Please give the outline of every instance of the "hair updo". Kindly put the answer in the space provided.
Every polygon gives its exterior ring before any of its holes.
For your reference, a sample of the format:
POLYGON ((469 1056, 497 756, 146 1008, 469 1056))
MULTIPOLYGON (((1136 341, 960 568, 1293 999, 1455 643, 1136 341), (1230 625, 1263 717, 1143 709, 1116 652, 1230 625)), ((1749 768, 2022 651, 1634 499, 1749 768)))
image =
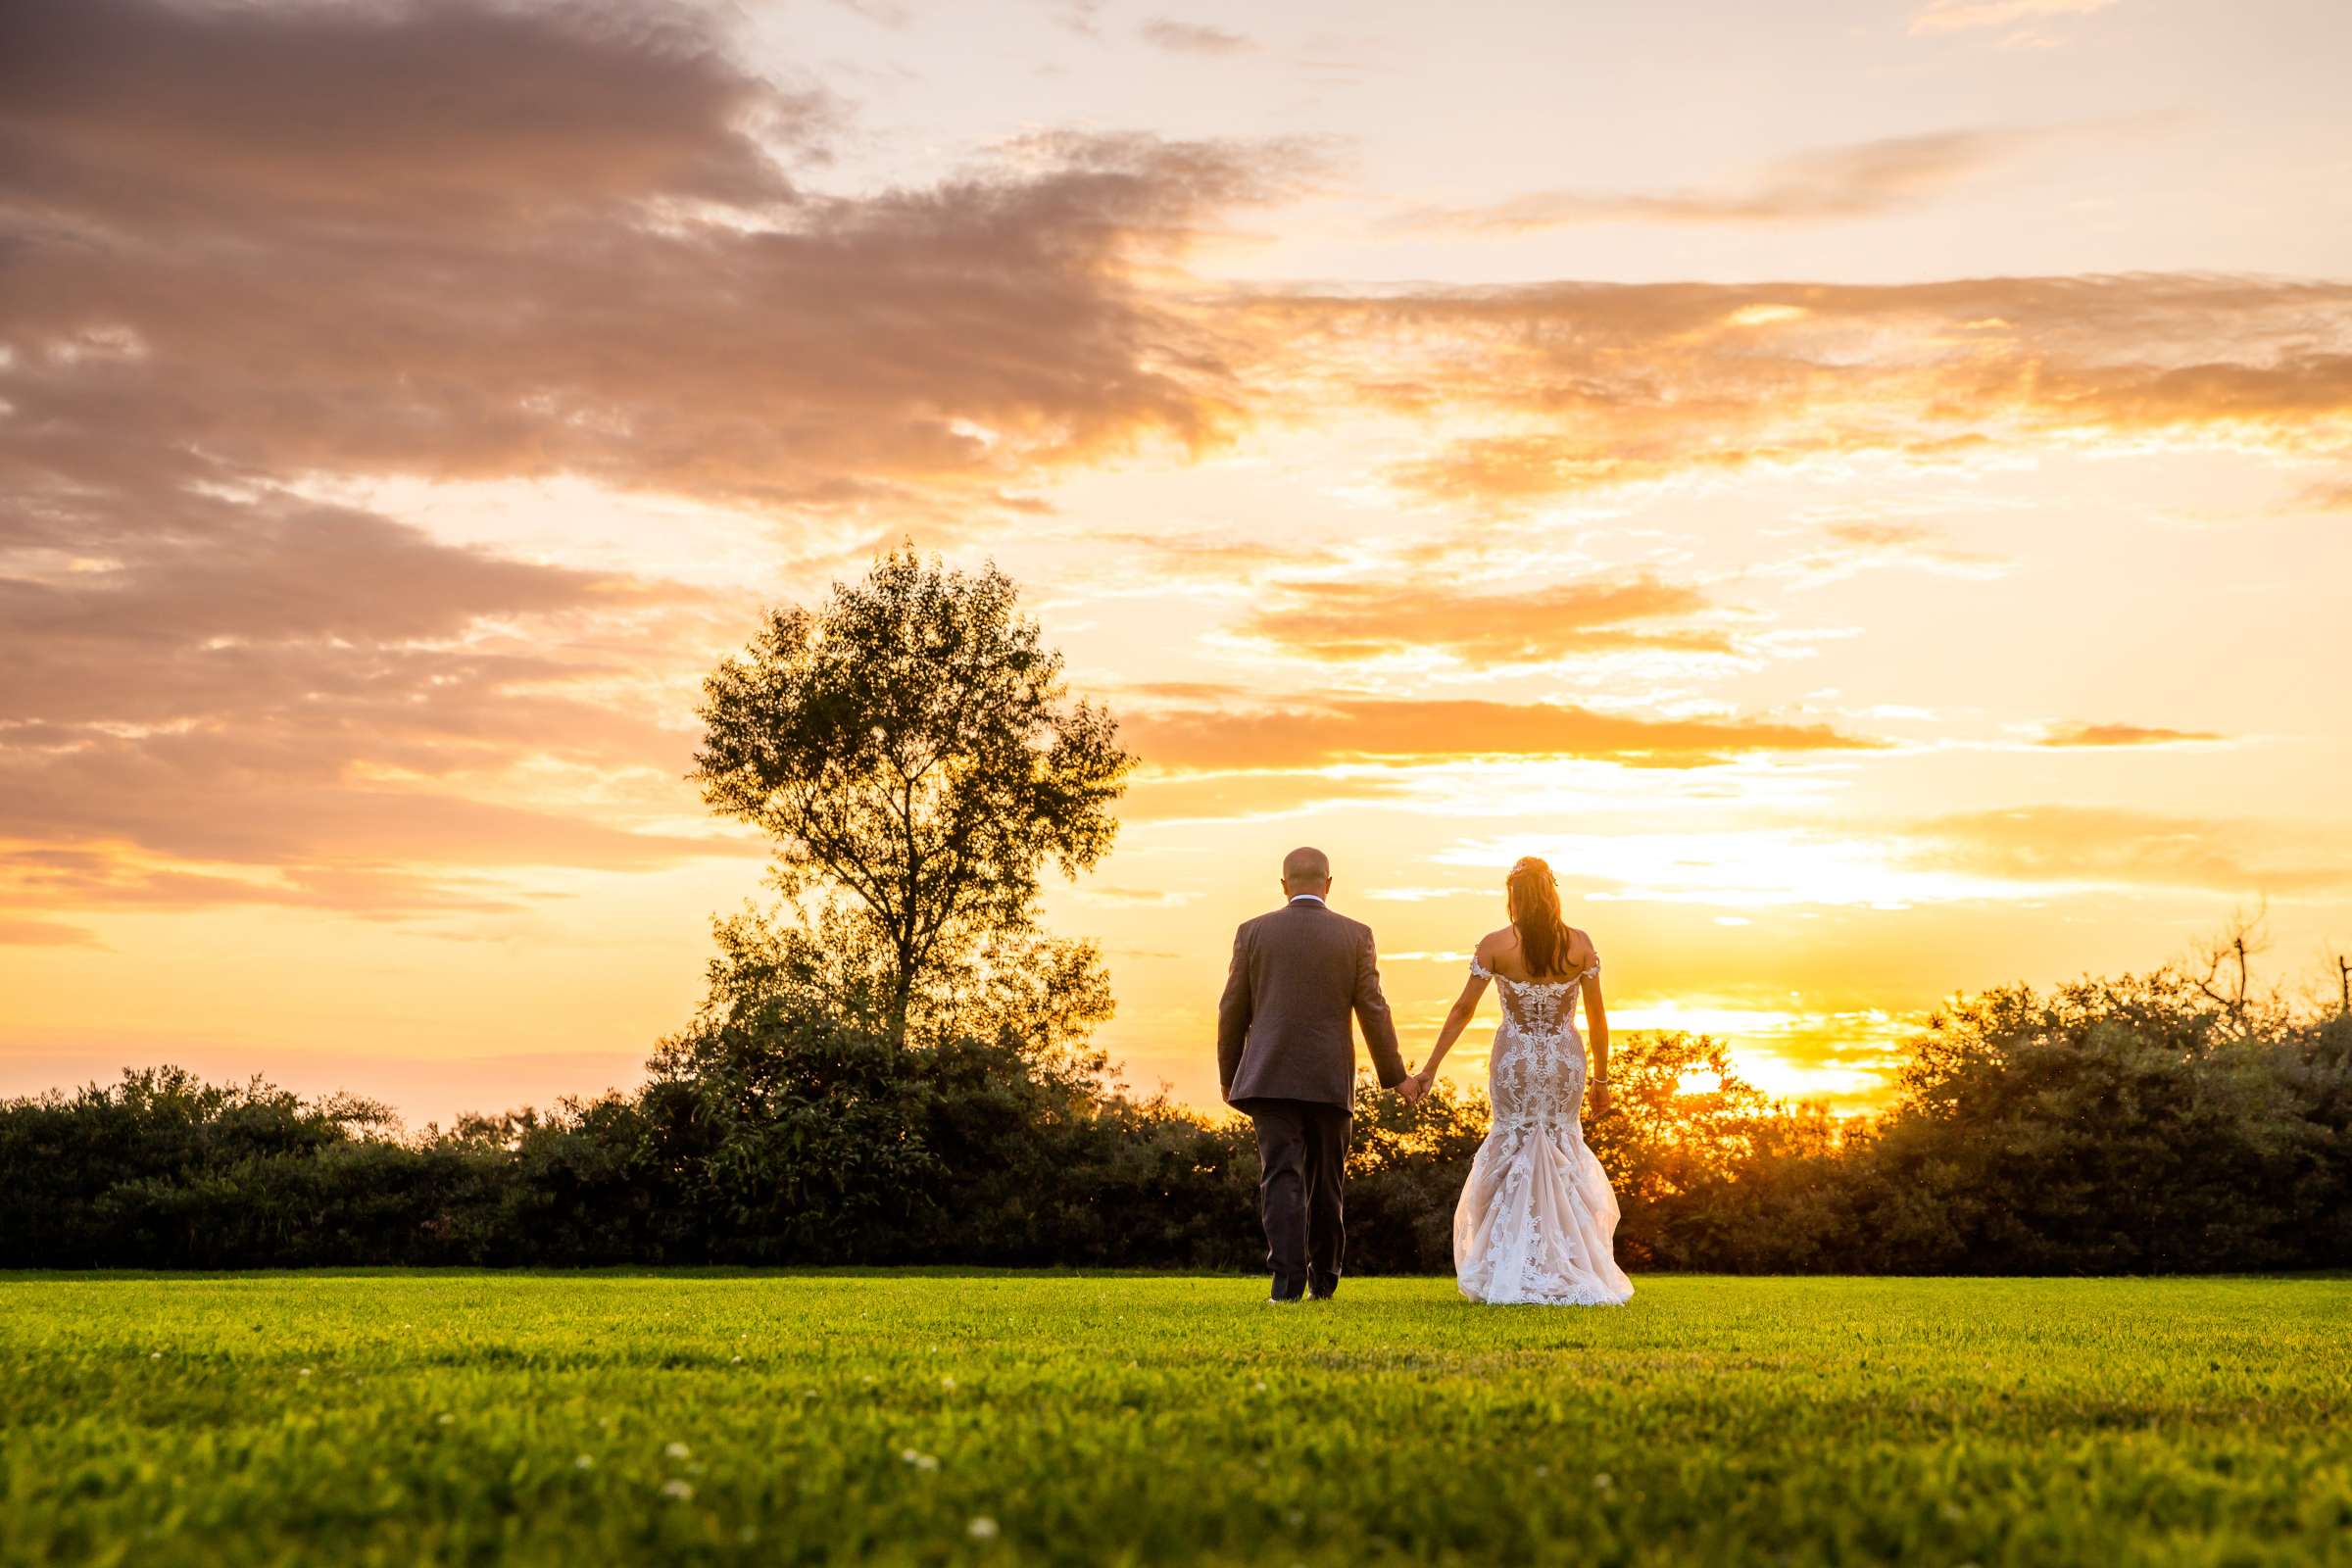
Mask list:
POLYGON ((1505 881, 1509 919, 1518 934, 1523 956, 1532 978, 1544 978, 1565 966, 1570 947, 1570 933, 1562 915, 1556 881, 1547 862, 1531 855, 1514 863, 1505 881))

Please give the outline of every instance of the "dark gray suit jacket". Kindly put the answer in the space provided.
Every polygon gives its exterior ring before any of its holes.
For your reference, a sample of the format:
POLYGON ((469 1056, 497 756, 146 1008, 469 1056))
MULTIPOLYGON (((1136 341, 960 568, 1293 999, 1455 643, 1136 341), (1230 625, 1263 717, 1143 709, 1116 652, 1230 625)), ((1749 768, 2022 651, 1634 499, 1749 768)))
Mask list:
POLYGON ((1226 1101, 1237 1105, 1257 1097, 1295 1099, 1352 1106, 1355 1063, 1350 1012, 1360 1024, 1381 1084, 1393 1088, 1406 1076, 1388 1004, 1380 989, 1371 928, 1303 899, 1241 924, 1219 1011, 1218 1067, 1226 1101))

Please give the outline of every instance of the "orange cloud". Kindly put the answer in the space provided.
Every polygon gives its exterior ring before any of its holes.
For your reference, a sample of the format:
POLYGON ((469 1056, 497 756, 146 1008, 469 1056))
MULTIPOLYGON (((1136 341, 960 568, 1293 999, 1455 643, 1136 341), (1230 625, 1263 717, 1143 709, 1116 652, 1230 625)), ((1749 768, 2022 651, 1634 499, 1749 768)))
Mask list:
POLYGON ((2296 499, 2298 505, 2320 510, 2352 510, 2352 479, 2313 484, 2306 487, 2296 499))
POLYGON ((1274 566, 1297 565, 1311 558, 1308 554, 1260 541, 1179 535, 1157 535, 1128 532, 1092 533, 1087 536, 1090 541, 1116 545, 1123 550, 1147 553, 1152 557, 1151 568, 1155 575, 1171 572, 1227 581, 1235 572, 1274 566))
MULTIPOLYGON (((146 508, 80 518, 92 556, 37 575, 0 576, 0 844, 95 847, 0 853, 0 901, 182 906, 210 902, 316 904, 350 908, 479 906, 479 893, 436 893, 466 880, 387 873, 385 861, 645 866, 729 851, 728 845, 473 799, 468 792, 529 758, 586 767, 617 779, 640 770, 684 771, 689 738, 607 692, 591 699, 579 687, 633 676, 619 650, 639 622, 649 640, 707 620, 709 595, 679 585, 515 561, 433 541, 416 528, 369 514, 261 493, 246 502, 169 488, 82 495, 146 508), (274 869, 263 877, 172 874, 150 863, 158 856, 274 869), (604 652, 570 647, 561 631, 586 617, 603 628, 604 652)), ((18 561, 38 562, 50 553, 19 547, 18 561)), ((37 531, 57 518, 21 517, 37 531)))
POLYGON ((1389 219, 1377 226, 1390 233, 1514 234, 1579 224, 1619 222, 1773 223, 1878 216, 1911 207, 1988 172, 2032 147, 2063 137, 2072 127, 2043 129, 1964 129, 1876 139, 1805 150, 1771 163, 1746 181, 1710 190, 1659 194, 1541 191, 1472 208, 1419 208, 1389 219))
POLYGON ((2035 744, 2048 747, 2112 747, 2218 741, 2228 738, 2216 732, 2192 731, 2120 723, 2086 723, 2072 721, 2052 725, 2035 744))
POLYGON ((2038 805, 1944 815, 1908 824, 1903 831, 1914 841, 1897 852, 1916 863, 2038 883, 2123 883, 2235 893, 2257 890, 2284 894, 2322 892, 2352 886, 2352 850, 2315 835, 2291 834, 2270 823, 2190 817, 2096 807, 2038 805))
POLYGON ((1580 580, 1514 593, 1486 592, 1422 582, 1278 582, 1243 624, 1247 632, 1296 652, 1334 662, 1425 648, 1486 663, 1549 660, 1575 652, 1635 649, 1729 653, 1729 636, 1713 628, 1645 624, 1689 618, 1709 607, 1699 590, 1643 574, 1628 578, 1580 580))
POLYGON ((1507 514, 1556 496, 1611 486, 1878 454, 1919 466, 1946 466, 2006 448, 2132 438, 2195 448, 2224 443, 2297 457, 2328 456, 2352 438, 2352 354, 2334 352, 2309 330, 2314 315, 2352 309, 2352 283, 2202 275, 2131 274, 2075 278, 2005 277, 1905 285, 1545 284, 1348 294, 1260 291, 1224 305, 1250 377, 1280 388, 1287 399, 1407 414, 1438 432, 1432 446, 1391 464, 1384 476, 1406 496, 1507 514))
POLYGON ((1631 765, 1684 768, 1717 764, 1742 753, 1868 749, 1886 744, 1819 725, 1795 725, 1749 719, 1646 719, 1604 713, 1566 705, 1470 700, 1299 699, 1291 704, 1242 711, 1164 711, 1125 717, 1121 733, 1146 762, 1164 768, 1284 769, 1353 760, 1428 760, 1490 756, 1581 757, 1631 765))
POLYGON ((1345 804, 1402 800, 1410 797, 1415 783, 1408 770, 1337 776, 1312 771, 1273 768, 1226 772, 1197 772, 1157 768, 1139 773, 1120 803, 1121 818, 1137 822, 1180 820, 1225 821, 1312 811, 1345 804))
POLYGON ((1752 567, 1759 575, 1788 579, 1795 588, 1814 587, 1842 580, 1873 568, 1903 567, 1977 578, 1999 576, 2015 564, 2004 558, 1959 549, 1946 542, 1939 530, 1918 523, 1872 518, 1826 521, 1821 529, 1832 542, 1828 546, 1752 567))
POLYGON ((112 843, 67 849, 0 848, 0 895, 21 907, 48 906, 89 913, 105 910, 176 911, 238 906, 270 906, 328 910, 373 918, 396 918, 439 912, 513 912, 529 906, 483 878, 445 870, 430 874, 362 864, 273 865, 244 874, 191 870, 153 861, 132 847, 112 843))
POLYGON ((1216 27, 1162 18, 1146 21, 1139 31, 1146 41, 1170 52, 1215 57, 1228 57, 1252 51, 1257 46, 1245 35, 1216 27))
POLYGON ((2104 10, 2116 0, 1930 0, 1913 17, 1908 30, 1914 34, 1931 34, 2030 23, 2053 17, 2083 15, 2104 10))
POLYGON ((24 918, 0 918, 0 945, 94 947, 101 947, 94 934, 82 928, 60 922, 24 918))

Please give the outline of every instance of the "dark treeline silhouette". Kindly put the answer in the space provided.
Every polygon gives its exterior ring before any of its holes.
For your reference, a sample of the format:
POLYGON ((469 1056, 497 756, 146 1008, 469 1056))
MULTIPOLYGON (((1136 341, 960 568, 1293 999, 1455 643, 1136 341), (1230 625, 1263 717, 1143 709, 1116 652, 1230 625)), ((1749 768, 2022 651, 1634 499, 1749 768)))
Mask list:
MULTIPOLYGON (((210 1086, 171 1068, 0 1105, 0 1266, 231 1267, 337 1264, 973 1264, 1258 1268, 1253 1140, 1238 1117, 1211 1121, 1106 1084, 1102 1056, 1054 1038, 1051 1018, 959 1031, 950 1019, 895 1044, 902 1008, 887 974, 858 1006, 823 1006, 792 963, 745 974, 757 946, 713 965, 713 997, 691 1027, 662 1045, 642 1090, 397 1137, 383 1108, 343 1097, 313 1102, 265 1085, 210 1086)), ((2020 985, 1950 1003, 1910 1045, 1887 1111, 1840 1126, 1819 1107, 1774 1102, 1738 1078, 1721 1044, 1703 1036, 1621 1034, 1616 1043, 1617 1108, 1587 1130, 1621 1198, 1620 1257, 1632 1269, 1928 1273, 2118 1273, 2343 1267, 2352 1253, 2352 1021, 2218 1003, 2190 977, 2164 969, 2037 994, 2020 985)), ((1443 1088, 1416 1107, 1365 1086, 1350 1161, 1348 1266, 1358 1272, 1448 1271, 1453 1201, 1487 1122, 1483 1098, 1443 1088)))

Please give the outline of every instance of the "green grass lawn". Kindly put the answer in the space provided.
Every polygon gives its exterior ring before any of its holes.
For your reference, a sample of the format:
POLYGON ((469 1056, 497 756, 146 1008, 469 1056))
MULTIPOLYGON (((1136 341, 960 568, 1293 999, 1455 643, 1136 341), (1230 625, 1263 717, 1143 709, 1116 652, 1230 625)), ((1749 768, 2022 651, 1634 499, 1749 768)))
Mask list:
POLYGON ((1485 1308, 1460 1300, 1449 1280, 1349 1280, 1336 1303, 1271 1308, 1250 1279, 1004 1274, 690 1274, 0 1276, 0 1561, 33 1562, 798 1562, 1669 1563, 1715 1561, 1992 1563, 2352 1562, 2352 1280, 2071 1281, 1642 1278, 1626 1308, 1485 1308))

